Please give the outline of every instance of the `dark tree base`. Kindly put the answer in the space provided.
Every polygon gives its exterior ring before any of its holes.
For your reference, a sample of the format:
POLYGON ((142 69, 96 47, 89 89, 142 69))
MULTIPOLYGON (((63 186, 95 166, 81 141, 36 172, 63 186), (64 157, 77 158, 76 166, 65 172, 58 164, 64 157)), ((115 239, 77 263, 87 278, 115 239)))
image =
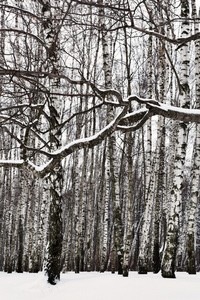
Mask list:
POLYGON ((149 273, 145 270, 140 270, 139 269, 138 274, 146 274, 149 273))
POLYGON ((176 277, 174 273, 166 273, 162 272, 162 277, 164 278, 168 278, 175 279, 176 277))
POLYGON ((147 274, 148 272, 147 273, 147 268, 144 266, 139 265, 138 268, 138 274, 147 274))
POLYGON ((128 277, 129 273, 128 266, 125 266, 123 269, 123 277, 128 277))
POLYGON ((48 282, 49 283, 52 285, 56 285, 56 283, 53 279, 52 281, 49 277, 48 282))

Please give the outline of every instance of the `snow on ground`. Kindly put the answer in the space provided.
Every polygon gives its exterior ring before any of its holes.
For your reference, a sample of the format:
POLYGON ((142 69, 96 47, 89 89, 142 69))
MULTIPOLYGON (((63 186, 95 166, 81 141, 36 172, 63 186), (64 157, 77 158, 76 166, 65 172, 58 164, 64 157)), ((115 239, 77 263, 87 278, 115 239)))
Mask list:
POLYGON ((129 278, 125 278, 116 274, 92 272, 89 273, 85 272, 78 274, 71 272, 65 274, 61 274, 61 280, 55 287, 47 283, 47 279, 42 272, 37 274, 24 273, 20 274, 15 273, 9 274, 0 272, 0 283, 1 287, 0 296, 1 300, 87 300, 200 300, 200 292, 199 288, 200 284, 200 272, 196 275, 189 275, 185 273, 176 273, 176 279, 163 279, 160 274, 137 275, 137 272, 130 272, 129 278))

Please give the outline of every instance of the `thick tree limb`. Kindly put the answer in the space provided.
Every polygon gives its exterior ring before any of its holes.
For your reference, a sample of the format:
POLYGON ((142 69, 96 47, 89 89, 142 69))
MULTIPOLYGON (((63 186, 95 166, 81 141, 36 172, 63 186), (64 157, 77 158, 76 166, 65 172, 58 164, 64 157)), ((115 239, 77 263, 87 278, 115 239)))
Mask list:
POLYGON ((153 114, 154 115, 160 115, 164 117, 183 122, 191 122, 200 123, 200 110, 198 109, 184 109, 177 107, 167 105, 163 104, 160 104, 160 106, 157 106, 152 104, 148 104, 149 108, 153 114))
MULTIPOLYGON (((157 115, 163 116, 163 117, 175 120, 182 122, 189 122, 200 123, 200 110, 198 109, 185 109, 177 107, 159 103, 159 105, 154 104, 153 101, 147 101, 146 106, 146 108, 129 114, 124 117, 119 123, 120 126, 128 126, 143 119, 149 109, 150 115, 150 116, 157 115)), ((139 102, 141 103, 141 98, 134 96, 133 98, 139 102)))

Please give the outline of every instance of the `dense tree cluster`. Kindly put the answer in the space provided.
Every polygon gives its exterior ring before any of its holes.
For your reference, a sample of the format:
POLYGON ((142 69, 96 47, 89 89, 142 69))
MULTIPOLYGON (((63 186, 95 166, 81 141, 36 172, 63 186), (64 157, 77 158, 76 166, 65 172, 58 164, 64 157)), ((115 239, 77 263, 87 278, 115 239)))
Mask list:
POLYGON ((60 279, 60 272, 71 270, 75 272, 97 270, 103 272, 107 270, 128 276, 129 270, 137 270, 142 274, 161 271, 163 277, 175 278, 175 270, 185 270, 192 275, 199 271, 200 259, 200 216, 199 187, 200 141, 200 48, 199 17, 195 0, 114 0, 31 0, 0 0, 0 195, 0 271, 37 272, 45 268, 49 283, 54 284, 60 279))

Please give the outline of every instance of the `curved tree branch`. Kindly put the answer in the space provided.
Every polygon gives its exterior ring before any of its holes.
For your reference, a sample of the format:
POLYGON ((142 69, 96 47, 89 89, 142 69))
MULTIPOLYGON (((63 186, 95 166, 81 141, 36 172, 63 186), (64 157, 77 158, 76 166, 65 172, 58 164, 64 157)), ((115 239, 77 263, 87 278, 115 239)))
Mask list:
POLYGON ((113 133, 116 129, 118 124, 122 118, 126 115, 129 106, 125 106, 115 119, 103 129, 98 133, 92 136, 83 139, 79 139, 72 142, 68 144, 64 147, 58 150, 51 153, 49 152, 42 151, 42 153, 51 159, 45 165, 39 166, 34 165, 31 161, 27 160, 28 161, 8 161, 0 160, 0 166, 6 166, 22 168, 27 168, 33 172, 33 174, 39 177, 45 177, 56 165, 60 163, 61 160, 74 152, 74 151, 86 148, 91 148, 101 143, 105 138, 113 133))
POLYGON ((15 32, 19 34, 22 34, 27 36, 27 35, 33 38, 39 42, 47 51, 48 49, 48 48, 44 42, 45 41, 43 41, 37 36, 27 31, 21 30, 22 29, 8 28, 0 28, 0 32, 15 32))

